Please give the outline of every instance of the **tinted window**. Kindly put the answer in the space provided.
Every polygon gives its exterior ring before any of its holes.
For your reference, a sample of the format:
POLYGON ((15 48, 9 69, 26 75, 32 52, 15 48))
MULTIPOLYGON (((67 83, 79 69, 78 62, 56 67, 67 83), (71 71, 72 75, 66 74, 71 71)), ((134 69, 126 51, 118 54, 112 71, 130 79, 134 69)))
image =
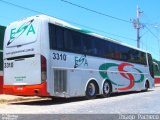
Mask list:
POLYGON ((145 53, 119 44, 105 40, 92 36, 82 33, 81 33, 77 31, 62 27, 51 24, 49 24, 49 29, 50 47, 51 49, 55 49, 65 51, 77 53, 81 54, 85 54, 93 56, 101 57, 111 59, 118 60, 135 63, 146 65, 146 55, 145 53))
POLYGON ((142 51, 139 55, 139 63, 146 65, 147 63, 146 58, 146 54, 143 52, 142 51))
POLYGON ((55 33, 56 27, 54 25, 50 24, 49 25, 49 33, 50 47, 51 49, 56 48, 56 42, 55 33))
POLYGON ((101 39, 97 38, 94 39, 95 44, 95 48, 94 48, 96 52, 97 56, 104 57, 105 57, 105 41, 101 39))
POLYGON ((131 49, 129 51, 129 57, 128 62, 139 63, 137 64, 142 64, 146 65, 147 64, 146 61, 146 54, 143 52, 137 50, 131 49))
POLYGON ((118 45, 113 43, 109 41, 106 41, 105 44, 105 56, 108 58, 113 59, 117 59, 118 57, 117 58, 118 45))
POLYGON ((154 78, 154 74, 153 63, 151 54, 148 54, 148 61, 150 73, 153 78, 154 78))
POLYGON ((64 47, 64 30, 62 28, 58 27, 56 27, 55 37, 56 41, 56 48, 59 49, 63 49, 64 47))
POLYGON ((82 50, 85 54, 94 55, 95 55, 96 51, 94 51, 95 45, 95 43, 93 39, 91 38, 94 38, 88 35, 83 35, 82 39, 83 41, 83 46, 82 44, 83 48, 82 50))
POLYGON ((127 61, 129 60, 129 55, 130 57, 129 52, 130 48, 120 45, 119 45, 120 59, 120 60, 127 61))
POLYGON ((50 46, 51 49, 58 49, 62 50, 64 47, 64 37, 63 39, 64 35, 64 31, 62 27, 58 27, 52 24, 49 24, 49 32, 50 46))
POLYGON ((79 32, 70 30, 68 29, 64 29, 64 34, 65 48, 70 51, 79 52, 83 52, 81 51, 82 49, 82 43, 81 34, 79 32))

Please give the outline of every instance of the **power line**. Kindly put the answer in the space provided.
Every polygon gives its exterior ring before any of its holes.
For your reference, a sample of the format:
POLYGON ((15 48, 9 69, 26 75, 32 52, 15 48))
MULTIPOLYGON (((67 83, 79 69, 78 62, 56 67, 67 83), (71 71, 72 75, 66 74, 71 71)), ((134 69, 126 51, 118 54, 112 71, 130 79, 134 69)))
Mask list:
POLYGON ((71 5, 74 6, 75 6, 88 11, 101 15, 107 17, 117 20, 129 23, 133 23, 132 22, 127 20, 116 17, 110 15, 97 11, 96 11, 92 9, 90 9, 86 7, 73 3, 66 0, 61 0, 61 1, 71 5))
POLYGON ((160 40, 160 38, 157 36, 145 25, 145 27, 156 39, 160 40))
MULTIPOLYGON (((152 20, 145 13, 143 15, 147 21, 144 24, 154 28, 153 27, 156 28, 156 27, 160 27, 160 23, 159 22, 156 22, 154 21, 154 22, 150 22, 153 21, 153 19, 152 20)), ((159 17, 158 17, 159 20, 159 17)), ((154 19, 155 20, 155 19, 154 19)))
MULTIPOLYGON (((135 39, 126 37, 124 36, 118 35, 104 31, 90 27, 83 25, 80 24, 75 22, 62 19, 60 19, 71 23, 72 23, 76 25, 91 29, 97 31, 108 34, 118 37, 130 40, 137 41, 135 39)), ((55 18, 57 17, 50 15, 49 15, 45 13, 35 10, 21 6, 16 4, 12 3, 2 0, 0 0, 0 2, 2 2, 9 5, 17 7, 23 9, 33 12, 40 14, 42 14, 54 17, 55 18)))
MULTIPOLYGON (((101 32, 112 35, 118 37, 130 40, 137 41, 135 39, 126 37, 124 36, 118 35, 104 31, 90 27, 83 25, 82 25, 78 23, 66 20, 62 19, 62 20, 67 21, 74 24, 85 27, 86 28, 87 28, 101 32)), ((41 12, 28 8, 15 4, 9 2, 3 1, 5 0, 0 0, 0 1, 9 5, 15 6, 20 8, 23 9, 33 12, 47 15, 49 14, 46 14, 42 12, 41 12)), ((50 16, 54 17, 55 16, 49 15, 50 16)))
POLYGON ((158 50, 156 50, 151 46, 149 47, 152 52, 153 49, 153 53, 160 57, 160 38, 155 34, 154 33, 151 29, 150 30, 151 27, 154 28, 158 27, 160 25, 155 23, 151 23, 149 22, 154 20, 151 20, 144 12, 143 14, 144 18, 145 16, 146 22, 142 24, 144 24, 144 29, 145 27, 147 31, 156 39, 157 39, 158 50), (150 28, 149 28, 149 27, 150 27, 150 28))
POLYGON ((29 11, 37 13, 44 14, 44 13, 38 11, 28 8, 15 4, 2 0, 0 0, 0 2, 2 2, 6 4, 10 5, 24 9, 29 11))
MULTIPOLYGON (((154 48, 150 46, 149 49, 147 49, 147 51, 150 50, 150 51, 154 51, 154 55, 155 54, 159 56, 159 52, 154 48)), ((141 41, 142 44, 147 47, 147 44, 141 41)))
POLYGON ((144 27, 158 40, 158 44, 159 54, 160 57, 160 45, 159 47, 160 43, 159 45, 160 41, 160 38, 153 33, 147 26, 144 27))
MULTIPOLYGON (((124 36, 118 35, 104 31, 90 27, 83 25, 80 24, 72 21, 64 20, 66 19, 60 19, 71 23, 72 23, 76 25, 82 26, 86 28, 87 28, 101 32, 112 35, 117 37, 124 38, 130 40, 137 41, 135 39, 126 37, 124 36)), ((0 2, 2 2, 9 5, 17 7, 23 9, 33 12, 46 15, 51 16, 55 18, 57 18, 51 15, 49 15, 45 13, 35 10, 21 6, 16 4, 12 3, 2 0, 0 0, 0 2)), ((149 29, 148 30, 152 33, 149 29)), ((130 22, 129 20, 128 22, 130 22)), ((154 50, 153 48, 152 50, 154 50)))

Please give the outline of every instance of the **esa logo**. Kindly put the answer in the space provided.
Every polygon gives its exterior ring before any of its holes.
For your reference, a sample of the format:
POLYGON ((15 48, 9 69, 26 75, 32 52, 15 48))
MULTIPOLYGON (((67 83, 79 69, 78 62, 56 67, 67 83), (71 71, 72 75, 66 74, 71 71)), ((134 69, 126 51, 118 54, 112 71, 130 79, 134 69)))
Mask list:
POLYGON ((14 40, 18 38, 22 35, 23 35, 23 34, 27 36, 31 34, 35 34, 35 30, 33 24, 32 24, 34 20, 35 19, 33 19, 29 21, 24 23, 25 24, 23 24, 18 28, 12 28, 10 32, 10 38, 7 44, 7 46, 11 44, 14 40))

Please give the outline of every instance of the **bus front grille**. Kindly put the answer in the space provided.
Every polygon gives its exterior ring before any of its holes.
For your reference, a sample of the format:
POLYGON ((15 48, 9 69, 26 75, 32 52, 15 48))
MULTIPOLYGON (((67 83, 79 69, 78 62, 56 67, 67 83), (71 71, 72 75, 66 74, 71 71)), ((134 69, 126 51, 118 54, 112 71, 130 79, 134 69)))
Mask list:
POLYGON ((67 83, 67 71, 65 70, 54 70, 54 92, 58 93, 56 92, 61 93, 66 92, 67 87, 66 89, 67 83))

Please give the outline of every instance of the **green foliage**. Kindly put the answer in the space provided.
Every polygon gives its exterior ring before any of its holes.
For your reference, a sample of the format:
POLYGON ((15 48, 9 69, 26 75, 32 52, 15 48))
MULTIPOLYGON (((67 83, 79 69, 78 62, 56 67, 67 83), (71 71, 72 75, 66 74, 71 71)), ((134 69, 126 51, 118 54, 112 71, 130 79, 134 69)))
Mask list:
POLYGON ((3 48, 4 35, 5 29, 7 27, 1 26, 0 27, 0 50, 4 49, 3 48))
MULTIPOLYGON (((155 64, 154 67, 154 72, 155 76, 160 76, 160 70, 158 72, 156 65, 155 67, 155 64)), ((153 62, 156 62, 158 64, 159 68, 160 69, 160 61, 158 61, 154 59, 153 58, 153 62)))
POLYGON ((5 28, 7 27, 1 26, 0 27, 0 70, 3 70, 3 51, 2 53, 3 48, 4 36, 5 28))

